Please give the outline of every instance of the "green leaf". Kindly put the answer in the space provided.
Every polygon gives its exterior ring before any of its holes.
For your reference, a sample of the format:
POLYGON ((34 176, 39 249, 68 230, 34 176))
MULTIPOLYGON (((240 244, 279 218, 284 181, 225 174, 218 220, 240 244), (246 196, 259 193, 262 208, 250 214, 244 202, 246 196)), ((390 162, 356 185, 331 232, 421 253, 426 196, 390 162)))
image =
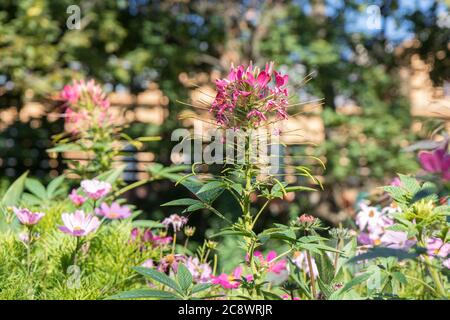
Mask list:
POLYGON ((61 144, 54 147, 46 150, 47 152, 52 153, 52 152, 59 153, 69 151, 81 151, 83 150, 81 146, 77 144, 73 143, 69 143, 65 144, 61 144))
POLYGON ((266 300, 281 300, 283 299, 279 296, 269 291, 263 290, 261 290, 261 292, 266 300))
POLYGON ((42 200, 47 200, 47 191, 44 185, 39 181, 35 179, 31 178, 27 178, 25 181, 25 187, 33 194, 37 197, 42 200))
POLYGON ((417 253, 411 253, 404 250, 382 247, 375 247, 368 250, 368 252, 358 255, 350 259, 347 263, 355 263, 359 261, 375 259, 376 258, 381 258, 394 257, 400 260, 410 259, 414 259, 419 256, 417 253))
POLYGON ((418 181, 415 178, 408 176, 400 174, 399 173, 399 177, 401 181, 401 186, 407 190, 410 194, 413 194, 417 193, 420 189, 420 185, 418 181))
POLYGON ((287 192, 304 191, 317 191, 317 189, 303 186, 289 186, 291 187, 286 187, 285 190, 287 192))
POLYGON ((4 195, 1 201, 1 204, 5 206, 15 206, 19 204, 19 201, 23 191, 25 183, 26 178, 28 174, 28 171, 23 174, 17 179, 14 182, 8 189, 4 195))
POLYGON ((190 206, 184 210, 183 209, 183 213, 190 212, 192 212, 207 208, 207 206, 201 202, 194 204, 190 206))
POLYGON ((189 198, 183 198, 171 201, 170 201, 161 205, 162 206, 190 206, 196 204, 203 203, 200 201, 195 199, 189 198))
POLYGON ((204 291, 212 287, 212 284, 208 283, 200 283, 193 286, 191 293, 193 294, 198 293, 202 291, 204 291))
POLYGON ((149 289, 135 289, 137 290, 132 290, 124 292, 109 297, 106 299, 116 299, 114 300, 123 299, 127 299, 148 298, 152 298, 163 299, 176 300, 180 299, 178 296, 173 293, 165 291, 149 289))
POLYGON ((224 183, 220 181, 211 181, 202 186, 196 193, 199 194, 207 192, 212 190, 224 188, 224 183))
POLYGON ((151 229, 160 228, 164 228, 165 226, 161 223, 156 221, 148 220, 136 220, 132 222, 132 226, 135 227, 143 227, 151 229))
POLYGON ((188 290, 191 285, 193 281, 192 275, 185 265, 181 263, 178 266, 177 276, 177 280, 182 290, 185 292, 188 290))
POLYGON ((191 179, 187 180, 184 180, 180 183, 184 186, 190 191, 199 199, 202 201, 210 204, 222 194, 225 189, 223 188, 218 188, 203 192, 199 193, 198 191, 202 188, 203 184, 197 180, 191 179))
POLYGON ((149 268, 141 267, 133 267, 134 270, 142 275, 169 287, 170 288, 176 291, 181 294, 183 294, 183 292, 180 286, 172 279, 164 273, 149 268))
POLYGON ((322 280, 324 284, 329 284, 333 281, 335 272, 333 264, 330 259, 326 253, 323 253, 319 255, 315 255, 315 259, 319 274, 320 279, 322 280))
POLYGON ((343 288, 338 291, 339 293, 339 295, 341 295, 346 292, 347 292, 353 288, 354 287, 366 281, 371 277, 372 273, 368 272, 367 272, 363 274, 355 277, 350 281, 345 284, 343 288))
POLYGON ((57 192, 57 191, 63 182, 65 178, 65 176, 63 175, 61 175, 51 181, 48 185, 47 188, 47 197, 48 199, 52 199, 56 196, 57 192))
POLYGON ((37 197, 33 195, 28 193, 24 193, 22 196, 22 200, 25 206, 29 207, 32 206, 37 206, 41 204, 42 202, 42 200, 37 197))

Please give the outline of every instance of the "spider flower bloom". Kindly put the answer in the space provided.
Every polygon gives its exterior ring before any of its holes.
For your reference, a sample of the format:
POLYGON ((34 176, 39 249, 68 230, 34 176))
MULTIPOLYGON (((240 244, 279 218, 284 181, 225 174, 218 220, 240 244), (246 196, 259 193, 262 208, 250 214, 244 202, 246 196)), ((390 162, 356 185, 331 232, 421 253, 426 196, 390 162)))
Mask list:
POLYGON ((86 198, 81 195, 78 194, 76 190, 77 189, 73 189, 69 196, 70 200, 77 206, 81 206, 86 200, 86 198))
POLYGON ((166 218, 162 221, 162 225, 163 223, 167 228, 170 224, 171 225, 174 231, 175 232, 176 232, 180 231, 183 226, 188 222, 188 219, 186 217, 180 216, 176 214, 173 214, 166 218))
POLYGON ((109 193, 111 189, 111 184, 107 182, 96 180, 98 179, 95 179, 91 180, 84 180, 81 182, 81 186, 88 197, 94 200, 97 200, 103 197, 109 193))
POLYGON ((25 208, 19 208, 13 207, 13 210, 15 214, 19 220, 21 224, 29 226, 37 224, 43 217, 46 214, 42 212, 32 212, 29 210, 25 208))
POLYGON ((448 150, 449 139, 445 139, 447 140, 438 148, 431 152, 423 151, 419 152, 418 156, 420 164, 425 171, 432 173, 437 173, 441 175, 442 179, 446 181, 450 181, 450 155, 447 150, 448 150))
POLYGON ((427 253, 430 256, 436 256, 440 257, 445 258, 449 255, 450 255, 450 243, 443 243, 443 241, 439 238, 429 238, 426 245, 427 253))
POLYGON ((65 233, 78 237, 86 236, 91 233, 96 231, 100 225, 100 220, 96 217, 89 214, 85 214, 82 210, 78 210, 71 214, 67 213, 63 213, 61 217, 64 224, 63 226, 58 226, 59 230, 65 233))
POLYGON ((210 110, 214 115, 218 124, 225 127, 237 128, 248 125, 255 127, 259 126, 262 122, 266 122, 270 116, 274 116, 281 120, 287 118, 288 96, 287 83, 288 85, 288 76, 277 72, 273 68, 273 63, 268 63, 263 71, 250 64, 248 67, 241 65, 237 67, 232 66, 227 78, 216 80, 217 95, 211 106, 210 110))
POLYGON ((130 217, 132 213, 128 206, 120 206, 117 202, 113 202, 109 207, 106 203, 102 203, 99 208, 96 208, 95 211, 97 214, 105 217, 109 219, 124 219, 130 217))
MULTIPOLYGON (((220 274, 219 276, 213 277, 211 283, 221 285, 223 288, 228 289, 235 289, 239 287, 240 285, 240 281, 242 274, 242 267, 240 266, 234 269, 231 275, 229 275, 225 273, 220 274)), ((253 276, 252 275, 248 275, 244 277, 249 282, 253 280, 253 276)))

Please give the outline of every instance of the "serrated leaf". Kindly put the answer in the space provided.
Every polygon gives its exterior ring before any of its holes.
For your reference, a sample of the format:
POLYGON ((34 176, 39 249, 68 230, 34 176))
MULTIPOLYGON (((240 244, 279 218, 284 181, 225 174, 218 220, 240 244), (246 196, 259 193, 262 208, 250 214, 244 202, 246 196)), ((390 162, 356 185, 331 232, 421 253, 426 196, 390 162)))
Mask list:
POLYGON ((399 177, 401 181, 401 186, 407 190, 410 194, 413 194, 417 193, 420 189, 420 185, 418 181, 415 178, 408 176, 400 174, 399 173, 399 177))
POLYGON ((177 276, 177 280, 182 290, 185 292, 188 290, 191 285, 193 280, 192 275, 185 265, 181 263, 179 264, 178 265, 177 276))

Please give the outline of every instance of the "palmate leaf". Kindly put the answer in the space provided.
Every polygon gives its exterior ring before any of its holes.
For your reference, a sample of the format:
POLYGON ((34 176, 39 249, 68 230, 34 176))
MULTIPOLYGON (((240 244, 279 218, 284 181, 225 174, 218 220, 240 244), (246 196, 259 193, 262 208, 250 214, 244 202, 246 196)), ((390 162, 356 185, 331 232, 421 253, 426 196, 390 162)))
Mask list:
POLYGON ((149 268, 141 267, 134 267, 133 269, 137 272, 144 276, 160 283, 174 290, 180 294, 184 294, 179 284, 172 279, 164 273, 149 268))
POLYGON ((188 290, 191 285, 193 281, 192 275, 185 265, 180 263, 178 266, 177 276, 177 280, 182 290, 185 292, 188 290))
POLYGON ((63 182, 64 182, 65 178, 65 176, 64 175, 60 175, 49 183, 47 187, 47 197, 48 199, 52 199, 56 196, 62 191, 63 191, 60 187, 63 182))
POLYGON ((195 285, 194 285, 191 291, 192 294, 195 294, 206 290, 212 287, 213 285, 210 283, 200 283, 195 285))
POLYGON ((15 206, 19 204, 19 201, 24 189, 25 181, 27 177, 28 173, 28 171, 27 171, 14 181, 10 187, 9 187, 1 200, 1 204, 6 207, 9 206, 15 206))
POLYGON ((47 200, 47 191, 44 185, 39 181, 33 178, 27 178, 25 181, 25 186, 31 193, 37 197, 42 200, 47 200))
POLYGON ((112 299, 116 300, 125 299, 152 298, 170 300, 178 300, 181 298, 180 297, 173 293, 165 291, 150 289, 134 289, 136 290, 132 290, 124 292, 105 298, 108 299, 112 299))
POLYGON ((417 193, 420 189, 420 185, 418 181, 414 178, 406 175, 399 174, 398 176, 399 176, 401 182, 401 186, 409 192, 407 193, 413 194, 417 193))

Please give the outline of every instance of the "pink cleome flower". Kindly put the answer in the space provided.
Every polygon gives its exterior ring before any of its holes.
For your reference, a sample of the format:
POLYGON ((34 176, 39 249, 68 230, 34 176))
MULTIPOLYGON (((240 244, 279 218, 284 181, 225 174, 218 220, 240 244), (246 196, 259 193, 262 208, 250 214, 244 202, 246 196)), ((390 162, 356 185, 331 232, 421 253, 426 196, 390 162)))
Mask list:
POLYGON ((85 214, 83 210, 78 210, 71 214, 69 213, 64 213, 61 215, 64 224, 63 226, 59 226, 59 230, 67 234, 78 237, 86 236, 93 232, 97 230, 100 225, 100 222, 98 218, 94 216, 89 214, 85 214))
POLYGON ((277 257, 277 253, 274 251, 270 251, 267 255, 265 259, 263 255, 260 251, 256 251, 255 250, 254 255, 258 260, 260 265, 263 267, 267 268, 267 271, 272 273, 279 274, 285 271, 287 271, 287 261, 283 259, 281 260, 275 260, 277 257))
POLYGON ((24 208, 19 208, 13 207, 13 210, 15 214, 21 223, 25 225, 30 226, 37 224, 45 215, 45 213, 41 212, 32 212, 28 209, 24 208))
POLYGON ((92 180, 84 180, 81 182, 81 186, 88 197, 94 200, 97 200, 103 197, 109 193, 112 187, 110 183, 94 179, 92 180))
POLYGON ((109 219, 124 219, 130 217, 132 213, 129 207, 125 206, 122 206, 116 202, 113 202, 109 207, 108 204, 104 203, 101 204, 100 207, 95 209, 95 212, 99 215, 103 216, 109 219))
POLYGON ((252 126, 259 126, 261 122, 267 121, 269 117, 273 115, 282 120, 288 117, 287 111, 288 101, 288 91, 286 87, 288 83, 288 76, 273 70, 273 62, 266 64, 265 70, 261 70, 251 64, 247 67, 243 65, 236 67, 232 66, 227 78, 216 80, 217 94, 210 109, 219 125, 235 128, 248 124, 252 126))

